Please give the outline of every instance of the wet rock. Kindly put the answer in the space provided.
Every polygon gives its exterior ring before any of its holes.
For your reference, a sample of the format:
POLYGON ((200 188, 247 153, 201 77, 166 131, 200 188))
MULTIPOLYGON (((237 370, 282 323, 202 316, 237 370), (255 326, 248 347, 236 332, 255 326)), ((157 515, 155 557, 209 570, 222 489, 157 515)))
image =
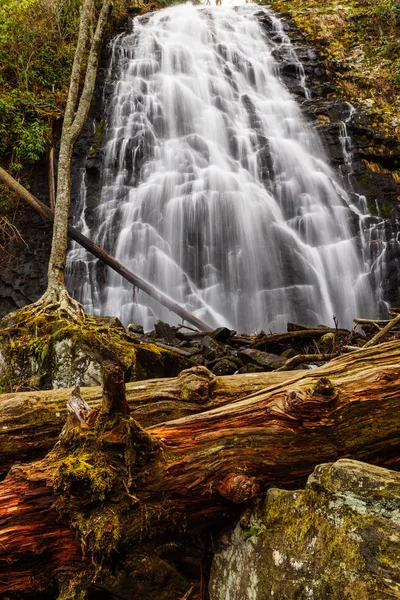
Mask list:
POLYGON ((191 356, 189 360, 191 364, 197 366, 195 365, 201 366, 205 365, 207 361, 206 361, 205 357, 201 354, 196 354, 198 355, 191 356))
POLYGON ((155 335, 157 338, 161 338, 165 340, 169 344, 173 344, 177 343, 175 332, 169 324, 161 321, 160 319, 155 322, 155 335))
POLYGON ((246 363, 251 363, 263 368, 263 370, 269 371, 280 368, 286 364, 286 360, 280 356, 273 354, 250 348, 246 348, 246 349, 238 351, 237 356, 246 363))
POLYGON ((120 320, 116 317, 110 316, 99 316, 98 319, 99 323, 101 323, 113 328, 118 328, 123 330, 125 329, 123 325, 120 320))
POLYGON ((296 354, 294 350, 292 349, 287 349, 281 353, 281 357, 285 359, 289 359, 295 356, 296 354))
POLYGON ((129 323, 127 327, 128 331, 138 335, 142 335, 144 334, 144 330, 143 326, 139 325, 138 325, 135 323, 129 323))
POLYGON ((215 555, 211 571, 210 588, 210 600, 251 600, 265 598, 276 598, 288 600, 304 600, 312 598, 323 600, 381 600, 400 597, 400 473, 343 458, 335 463, 318 466, 310 477, 304 490, 286 491, 275 489, 269 490, 264 504, 254 511, 250 518, 235 527, 232 533, 224 535, 223 543, 215 555))
POLYGON ((227 341, 230 336, 235 334, 236 332, 232 331, 229 329, 225 327, 220 327, 215 330, 211 333, 209 335, 210 337, 219 342, 223 343, 227 341))
POLYGON ((222 359, 217 362, 212 369, 212 372, 216 375, 222 376, 225 375, 230 375, 235 373, 238 367, 238 364, 232 360, 228 359, 222 359))
POLYGON ((218 358, 222 358, 226 354, 226 350, 225 346, 208 335, 203 338, 202 343, 202 350, 205 357, 208 361, 212 361, 218 358))

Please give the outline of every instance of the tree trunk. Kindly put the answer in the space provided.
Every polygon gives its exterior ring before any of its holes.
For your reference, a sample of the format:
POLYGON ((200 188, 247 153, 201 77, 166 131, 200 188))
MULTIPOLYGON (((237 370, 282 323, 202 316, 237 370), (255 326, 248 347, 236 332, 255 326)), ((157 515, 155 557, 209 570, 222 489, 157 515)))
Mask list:
POLYGON ((272 486, 296 487, 302 484, 317 464, 348 457, 390 467, 400 464, 400 343, 391 342, 338 358, 313 371, 285 373, 287 380, 207 412, 155 425, 145 430, 121 411, 112 414, 94 411, 83 428, 71 415, 57 445, 44 460, 24 466, 14 467, 0 486, 0 592, 40 591, 46 581, 47 590, 61 578, 76 582, 73 574, 84 571, 86 585, 101 572, 101 566, 112 560, 114 568, 122 555, 135 545, 157 535, 166 540, 180 531, 204 531, 236 514, 239 507, 272 486), (76 536, 71 535, 66 517, 74 524, 76 536), (79 562, 80 552, 86 557, 79 562))
POLYGON ((64 118, 60 147, 60 151, 58 165, 56 202, 54 214, 52 246, 48 269, 48 287, 44 297, 45 302, 59 302, 63 295, 67 298, 64 275, 65 271, 68 240, 68 219, 71 190, 71 159, 74 146, 77 139, 87 118, 94 90, 101 45, 107 21, 112 5, 111 0, 103 0, 100 12, 87 59, 87 65, 83 89, 78 102, 80 82, 87 53, 88 38, 90 18, 94 8, 94 0, 84 0, 81 10, 80 22, 77 45, 74 57, 69 91, 64 118))

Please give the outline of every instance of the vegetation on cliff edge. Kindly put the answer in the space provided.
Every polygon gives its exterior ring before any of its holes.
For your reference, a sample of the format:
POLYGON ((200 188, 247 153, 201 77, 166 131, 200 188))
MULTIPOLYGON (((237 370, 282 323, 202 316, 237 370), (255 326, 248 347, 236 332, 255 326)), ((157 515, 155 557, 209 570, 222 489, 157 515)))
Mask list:
POLYGON ((382 130, 386 135, 393 136, 400 142, 400 0, 272 0, 267 3, 275 10, 288 14, 299 28, 319 50, 324 58, 327 72, 346 98, 362 106, 365 111, 371 115, 371 124, 382 130))

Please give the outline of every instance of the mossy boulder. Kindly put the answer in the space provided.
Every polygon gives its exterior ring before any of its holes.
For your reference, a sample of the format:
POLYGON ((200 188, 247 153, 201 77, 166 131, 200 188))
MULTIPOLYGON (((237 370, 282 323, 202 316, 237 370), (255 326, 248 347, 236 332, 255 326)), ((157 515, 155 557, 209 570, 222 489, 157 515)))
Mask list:
POLYGON ((127 331, 116 318, 86 316, 84 320, 73 321, 64 314, 35 315, 29 306, 9 315, 0 320, 0 392, 35 389, 53 389, 77 385, 90 386, 101 384, 103 362, 111 360, 122 368, 127 382, 156 377, 176 376, 182 369, 190 366, 189 362, 175 352, 141 340, 135 335, 127 331))
POLYGON ((353 460, 342 459, 333 464, 319 465, 310 477, 304 490, 286 491, 275 489, 269 490, 264 504, 252 513, 251 518, 243 518, 231 534, 224 537, 213 563, 210 586, 210 600, 259 600, 267 598, 330 600, 380 600, 400 597, 400 474, 353 460))

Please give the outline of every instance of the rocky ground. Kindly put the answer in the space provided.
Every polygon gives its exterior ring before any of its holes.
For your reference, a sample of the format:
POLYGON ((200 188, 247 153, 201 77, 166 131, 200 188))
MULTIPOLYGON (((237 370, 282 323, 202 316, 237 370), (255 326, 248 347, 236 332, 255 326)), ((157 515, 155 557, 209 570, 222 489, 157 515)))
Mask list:
MULTIPOLYGON (((203 366, 216 376, 313 368, 343 353, 360 348, 389 322, 357 319, 352 331, 321 326, 308 327, 300 324, 288 323, 286 333, 273 334, 262 331, 255 335, 241 335, 224 327, 208 332, 197 331, 185 325, 172 326, 157 320, 154 330, 145 333, 142 326, 131 323, 126 329, 117 318, 87 316, 83 322, 74 322, 60 315, 36 315, 27 307, 3 318, 0 322, 0 392, 63 388, 75 385, 91 386, 100 385, 105 362, 110 361, 122 367, 126 382, 161 377, 174 377, 183 370, 197 366, 203 366)), ((399 330, 397 324, 382 341, 397 337, 399 330)))

